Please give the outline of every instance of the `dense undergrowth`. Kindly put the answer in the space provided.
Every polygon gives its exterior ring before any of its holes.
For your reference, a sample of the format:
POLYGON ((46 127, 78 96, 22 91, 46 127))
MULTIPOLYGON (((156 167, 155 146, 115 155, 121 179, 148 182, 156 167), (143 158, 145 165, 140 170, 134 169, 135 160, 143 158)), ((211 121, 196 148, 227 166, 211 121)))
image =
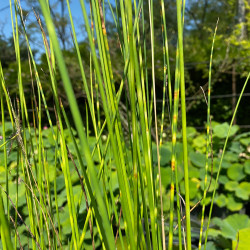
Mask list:
POLYGON ((249 229, 249 217, 245 214, 229 214, 238 211, 244 212, 244 205, 248 206, 249 192, 249 133, 235 135, 239 127, 231 125, 249 77, 247 78, 235 109, 231 124, 218 124, 212 121, 210 115, 211 71, 214 41, 216 36, 217 24, 214 33, 210 59, 208 91, 204 95, 207 107, 206 134, 200 134, 193 128, 187 126, 186 119, 185 85, 183 43, 183 33, 185 2, 176 1, 178 29, 175 76, 171 75, 168 50, 167 27, 165 16, 164 2, 161 1, 163 50, 163 100, 161 113, 157 114, 156 99, 154 48, 154 16, 153 1, 143 2, 120 1, 119 8, 111 9, 118 34, 122 58, 124 62, 123 77, 118 88, 114 86, 113 71, 105 22, 105 8, 100 1, 92 0, 90 7, 85 6, 85 1, 80 1, 90 48, 90 71, 87 79, 85 72, 72 18, 69 1, 67 3, 76 55, 81 73, 84 92, 86 96, 86 117, 82 116, 76 99, 51 17, 47 1, 43 0, 39 1, 46 24, 42 24, 38 15, 34 12, 41 29, 48 67, 47 73, 55 106, 48 108, 41 81, 26 32, 21 8, 16 0, 14 0, 15 12, 11 9, 14 41, 18 73, 17 77, 18 91, 16 98, 10 98, 7 84, 0 64, 1 90, 2 138, 1 151, 1 187, 0 208, 7 213, 0 213, 2 249, 32 248, 37 249, 83 249, 87 248, 120 249, 172 249, 176 246, 180 249, 224 247, 231 247, 231 240, 238 246, 244 245, 245 236, 249 229), (19 48, 19 29, 21 29, 27 44, 30 66, 32 97, 25 95, 22 78, 22 65, 19 48), (144 7, 149 8, 151 54, 147 55, 144 25, 144 7), (59 73, 69 103, 72 119, 67 116, 58 92, 61 83, 57 82, 59 73), (125 97, 126 103, 127 126, 129 133, 125 135, 119 106, 121 96, 125 97), (168 134, 164 132, 166 116, 170 117, 168 134), (28 112, 27 99, 31 98, 32 108, 32 117, 28 112), (212 218, 213 206, 216 208, 219 218, 212 218), (49 124, 47 129, 43 129, 44 119, 49 124), (225 239, 226 246, 221 246, 221 238, 225 239), (87 8, 90 8, 90 19, 87 13, 87 8), (177 127, 179 116, 181 128, 177 127), (147 62, 152 60, 149 69, 147 62), (148 77, 149 70, 152 80, 148 77))
MULTIPOLYGON (((210 244, 208 249, 219 249, 231 248, 233 239, 235 245, 238 230, 247 234, 249 232, 250 220, 248 210, 249 206, 250 186, 249 182, 250 176, 250 151, 249 147, 250 133, 243 133, 239 134, 237 126, 233 125, 227 152, 225 156, 215 198, 215 212, 212 219, 211 227, 209 233, 210 244)), ((57 203, 60 222, 62 243, 65 248, 71 237, 72 231, 70 222, 64 178, 59 162, 55 165, 55 152, 56 148, 52 133, 46 126, 42 131, 46 161, 46 167, 48 170, 48 183, 45 185, 50 185, 50 198, 52 202, 52 207, 55 207, 55 190, 57 193, 57 203), (56 191, 54 186, 56 180, 56 191)), ((204 179, 205 173, 204 168, 205 160, 204 153, 206 149, 206 137, 204 133, 199 133, 192 127, 188 127, 189 167, 190 177, 190 194, 191 206, 193 206, 201 199, 204 188, 204 179)), ((168 224, 170 205, 170 194, 169 189, 171 181, 170 174, 170 166, 171 144, 167 142, 162 145, 161 155, 162 159, 161 164, 161 169, 163 190, 163 201, 164 213, 166 224, 166 230, 168 230, 168 224)), ((73 162, 71 160, 69 167, 71 177, 75 207, 78 212, 78 224, 80 228, 84 228, 84 222, 87 215, 87 209, 78 175, 73 162)), ((31 246, 31 237, 25 225, 29 225, 28 210, 26 203, 25 190, 25 183, 19 183, 18 200, 18 210, 25 224, 19 219, 18 228, 19 237, 23 247, 31 246)), ((211 187, 204 204, 209 205, 211 200, 211 193, 214 189, 215 178, 218 168, 221 151, 228 127, 227 123, 221 124, 213 123, 214 131, 214 158, 213 177, 211 187)), ((18 178, 25 179, 22 173, 17 173, 17 160, 18 146, 16 141, 12 146, 8 159, 9 173, 9 197, 13 202, 16 198, 16 179, 18 174, 18 178)), ((109 173, 106 180, 109 185, 109 191, 113 193, 115 201, 119 201, 119 185, 117 177, 115 161, 111 150, 106 157, 107 165, 106 167, 109 173)), ((183 176, 182 155, 182 144, 180 140, 181 135, 179 133, 177 145, 177 158, 180 163, 177 167, 179 174, 178 178, 180 185, 180 194, 183 196, 185 192, 183 176)), ((200 206, 191 213, 192 223, 192 236, 194 247, 199 237, 199 222, 201 214, 200 206)), ((68 129, 64 129, 64 133, 66 142, 75 162, 77 163, 77 155, 68 129)), ((5 190, 5 173, 3 151, 0 151, 0 183, 5 190)), ((90 229, 86 230, 84 249, 92 249, 90 229)), ((35 148, 38 143, 35 138, 35 130, 31 128, 31 134, 27 133, 27 141, 32 143, 35 148)), ((101 246, 96 225, 94 225, 93 230, 95 237, 95 244, 96 248, 101 246)), ((10 123, 5 123, 6 136, 11 136, 14 129, 10 123)), ((157 150, 154 143, 152 149, 154 167, 157 167, 157 150)), ((98 170, 100 169, 101 164, 97 152, 92 157, 98 170)), ((91 151, 95 148, 96 139, 90 135, 88 141, 91 151)), ((126 149, 129 159, 132 158, 130 146, 126 144, 126 149)), ((124 232, 124 221, 121 216, 120 227, 121 231, 124 232)), ((83 153, 81 156, 85 167, 87 167, 87 163, 83 153)), ((12 207, 10 211, 11 216, 15 216, 15 211, 12 207)), ((102 139, 104 147, 107 139, 104 135, 102 139)), ((178 240, 177 235, 173 238, 176 245, 178 240)), ((240 247, 247 247, 248 241, 240 247)), ((121 244, 118 237, 118 249, 121 244)), ((6 199, 4 199, 4 206, 7 206, 6 199)), ((119 206, 116 211, 119 215, 119 206)), ((114 222, 114 227, 119 226, 114 222)), ((53 127, 56 133, 57 128, 53 127)), ((36 171, 34 164, 33 171, 36 171)), ((35 152, 36 157, 39 152, 35 152)), ((7 149, 10 150, 10 144, 7 149)))

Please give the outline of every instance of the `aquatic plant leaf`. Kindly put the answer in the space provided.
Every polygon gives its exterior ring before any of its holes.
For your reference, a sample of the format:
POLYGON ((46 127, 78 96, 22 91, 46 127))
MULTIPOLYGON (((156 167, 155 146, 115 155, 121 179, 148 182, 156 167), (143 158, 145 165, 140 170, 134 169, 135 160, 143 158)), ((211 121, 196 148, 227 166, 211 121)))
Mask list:
POLYGON ((193 139, 193 147, 196 148, 202 148, 206 146, 206 140, 205 135, 199 135, 199 136, 193 139))
POLYGON ((188 138, 193 137, 197 134, 197 130, 193 127, 188 127, 186 128, 187 136, 188 138))
POLYGON ((238 246, 237 250, 248 250, 250 245, 250 236, 249 238, 250 232, 250 228, 243 228, 245 229, 241 229, 238 231, 236 239, 232 241, 232 249, 236 249, 237 244, 238 246), (239 235, 239 243, 238 240, 238 233, 239 235))
MULTIPOLYGON (((160 160, 161 166, 164 166, 171 161, 171 152, 166 146, 162 146, 160 152, 160 160)), ((155 144, 153 144, 152 151, 154 165, 155 164, 159 163, 158 162, 157 153, 157 148, 155 144)))
POLYGON ((244 138, 240 139, 240 142, 245 146, 249 146, 250 144, 250 137, 248 138, 244 138))
POLYGON ((239 198, 244 199, 242 200, 247 200, 249 199, 250 191, 250 183, 246 182, 243 182, 239 184, 235 191, 236 196, 239 198))
POLYGON ((228 198, 227 208, 231 211, 234 212, 241 210, 243 206, 242 202, 237 202, 234 198, 233 196, 229 195, 228 198))
MULTIPOLYGON (((214 127, 214 132, 213 134, 219 138, 226 138, 227 136, 227 135, 229 128, 229 124, 225 122, 225 123, 220 124, 214 127)), ((232 125, 230 132, 229 137, 235 134, 239 129, 240 128, 236 125, 234 125, 233 127, 232 125)))
POLYGON ((229 191, 235 191, 239 184, 237 183, 239 182, 234 181, 230 181, 225 184, 225 189, 229 191))
POLYGON ((239 164, 240 163, 236 163, 234 164, 227 170, 227 174, 230 179, 232 180, 239 181, 245 178, 245 173, 243 171, 243 165, 239 164))
POLYGON ((220 207, 225 207, 227 204, 228 199, 227 198, 224 194, 221 194, 215 198, 215 203, 220 207))
POLYGON ((241 214, 234 214, 229 216, 225 219, 224 219, 220 225, 220 228, 222 232, 222 235, 226 238, 233 239, 231 240, 236 240, 237 238, 237 234, 238 230, 250 227, 250 221, 247 215, 241 214))
POLYGON ((245 173, 249 174, 250 176, 250 160, 246 160, 248 161, 245 161, 244 165, 244 169, 245 173))
POLYGON ((204 167, 205 169, 205 163, 206 159, 205 155, 197 152, 191 152, 189 155, 190 159, 192 163, 193 164, 198 167, 204 167))

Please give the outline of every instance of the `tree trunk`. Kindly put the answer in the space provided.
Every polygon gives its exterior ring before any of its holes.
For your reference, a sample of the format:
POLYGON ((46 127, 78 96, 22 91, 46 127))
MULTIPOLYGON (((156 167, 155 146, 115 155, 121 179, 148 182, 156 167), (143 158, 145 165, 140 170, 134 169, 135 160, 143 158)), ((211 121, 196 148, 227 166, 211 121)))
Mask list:
POLYGON ((246 31, 245 18, 246 10, 244 0, 238 0, 238 23, 241 24, 241 30, 239 40, 241 40, 245 39, 246 35, 246 31))

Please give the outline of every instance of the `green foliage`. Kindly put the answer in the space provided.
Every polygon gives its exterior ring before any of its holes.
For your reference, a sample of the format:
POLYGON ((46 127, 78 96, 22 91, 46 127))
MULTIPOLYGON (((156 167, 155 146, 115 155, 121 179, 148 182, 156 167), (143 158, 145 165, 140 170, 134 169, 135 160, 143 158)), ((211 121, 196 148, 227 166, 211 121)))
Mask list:
MULTIPOLYGON (((165 249, 166 230, 168 233, 169 250, 173 249, 173 240, 176 236, 174 228, 174 217, 178 216, 178 242, 181 250, 183 238, 181 218, 185 212, 186 233, 185 240, 187 249, 191 250, 191 213, 195 207, 202 205, 199 247, 201 249, 202 233, 206 205, 210 205, 208 229, 214 201, 224 215, 243 209, 249 197, 248 168, 249 134, 235 136, 240 128, 236 126, 214 123, 210 129, 210 102, 213 49, 217 28, 215 29, 210 58, 207 110, 206 136, 187 126, 186 94, 190 94, 194 89, 186 91, 186 82, 190 82, 184 62, 184 20, 185 4, 178 0, 175 5, 168 5, 177 12, 177 23, 173 22, 177 36, 168 42, 164 1, 161 1, 161 15, 154 14, 157 9, 156 1, 142 2, 121 1, 114 9, 111 5, 104 5, 102 1, 91 0, 90 7, 80 0, 86 33, 85 42, 78 43, 69 0, 54 1, 61 6, 61 15, 57 15, 55 7, 45 0, 31 1, 39 6, 38 12, 43 16, 41 20, 36 12, 37 26, 41 32, 45 53, 37 65, 30 43, 31 38, 27 28, 33 28, 25 20, 26 11, 22 11, 17 0, 11 8, 15 61, 10 60, 5 68, 0 63, 0 93, 3 142, 0 146, 1 157, 0 176, 1 186, 7 195, 0 199, 1 210, 7 212, 1 214, 1 242, 4 249, 12 246, 10 234, 15 238, 15 248, 32 245, 33 249, 69 248, 80 249, 96 248, 115 249, 118 235, 121 248, 140 249, 165 249), (107 7, 113 16, 112 30, 118 31, 118 42, 108 37, 112 32, 107 32, 108 18, 107 7), (158 130, 159 109, 156 104, 158 86, 163 92, 159 137, 158 130), (67 42, 71 36, 67 35, 66 28, 69 23, 74 46, 67 48, 67 42), (167 122, 172 140, 164 141, 163 132, 167 122), (21 47, 25 40, 29 60, 23 60, 21 47), (170 62, 172 55, 176 55, 175 77, 170 78, 173 68, 170 62), (16 230, 11 229, 7 220, 11 220, 16 230), (21 241, 17 232, 20 220, 21 241), (181 134, 178 125, 178 117, 181 118, 181 134), (181 109, 179 114, 179 94, 180 92, 181 109), (165 218, 170 222, 165 228, 165 218), (224 154, 228 143, 229 151, 224 154), (11 82, 14 87, 8 91, 11 82), (165 119, 167 109, 169 118, 165 119), (217 180, 221 173, 221 181, 217 180)), ((214 228, 214 236, 224 237, 223 247, 230 245, 232 237, 228 236, 231 229, 224 226, 225 235, 214 228)), ((188 7, 205 20, 206 8, 200 13, 200 3, 191 1, 188 7)), ((249 73, 236 107, 236 111, 249 78, 249 73)), ((193 31, 191 23, 186 35, 187 41, 193 31)), ((235 222, 230 216, 224 219, 224 224, 235 222)), ((219 3, 213 2, 214 6, 209 3, 207 7, 212 10, 219 3)), ((241 224, 234 227, 242 228, 241 224)))
MULTIPOLYGON (((248 169, 249 160, 238 156, 245 152, 248 156, 247 147, 243 144, 239 144, 237 159, 240 163, 235 163, 235 158, 229 157, 225 160, 220 178, 220 184, 218 192, 215 199, 215 204, 227 215, 226 211, 237 212, 242 209, 249 199, 250 195, 250 185, 248 181, 250 177, 248 169), (226 179, 227 181, 222 180, 228 177, 233 180, 226 179)), ((55 143, 53 139, 53 135, 50 129, 45 128, 42 133, 46 151, 46 157, 49 174, 50 189, 53 195, 54 190, 53 183, 56 177, 57 189, 57 202, 59 209, 59 216, 62 229, 63 241, 67 246, 68 237, 72 232, 70 223, 64 177, 59 165, 55 168, 54 161, 55 143)), ((204 172, 205 160, 204 155, 200 153, 200 144, 192 142, 197 139, 203 138, 203 134, 198 132, 191 126, 188 130, 192 140, 190 140, 189 145, 194 150, 189 153, 190 169, 189 173, 190 183, 190 194, 191 204, 194 205, 199 200, 204 189, 204 172)), ((243 238, 244 232, 240 230, 249 226, 250 221, 246 215, 241 215, 235 214, 226 218, 218 223, 218 218, 212 220, 212 228, 219 225, 219 229, 209 229, 209 235, 213 237, 213 241, 217 242, 218 235, 230 239, 235 240, 238 230, 243 238)), ((164 143, 161 150, 161 165, 162 183, 164 190, 164 212, 167 214, 170 208, 169 197, 169 193, 166 193, 170 185, 170 166, 171 145, 168 143, 164 143)), ((74 166, 71 162, 69 167, 73 188, 73 194, 76 208, 80 205, 79 216, 84 220, 87 215, 86 204, 82 196, 82 192, 74 166)), ((116 201, 119 197, 119 185, 115 164, 111 151, 107 160, 107 168, 112 169, 110 175, 106 181, 110 180, 110 185, 116 201)), ((10 154, 9 167, 11 173, 9 190, 11 199, 15 201, 15 177, 17 169, 16 158, 16 152, 17 148, 14 148, 10 154)), ((20 212, 24 215, 23 219, 28 220, 28 213, 25 196, 25 184, 19 184, 18 198, 18 205, 21 209, 20 212)), ((184 176, 183 171, 182 158, 179 157, 178 165, 180 189, 181 195, 185 194, 183 178, 184 176)), ((77 162, 76 154, 68 129, 64 129, 66 142, 72 154, 77 162)), ((233 153, 235 150, 234 144, 240 141, 244 133, 231 137, 228 153, 233 153)), ((0 169, 1 183, 5 183, 5 179, 3 161, 0 161, 0 169)), ((22 226, 21 242, 27 242, 27 230, 22 226)), ((95 146, 95 138, 90 135, 88 141, 91 151, 95 146)), ((156 147, 153 144, 153 164, 157 165, 156 147)), ((220 157, 220 150, 214 152, 214 168, 215 168, 218 157, 220 157)), ((87 246, 91 248, 90 231, 87 230, 86 239, 90 240, 87 246)), ((96 163, 97 171, 99 168, 99 163, 98 154, 93 157, 96 163)), ((11 131, 12 127, 11 123, 6 123, 6 131, 11 131)), ((177 148, 177 155, 181 155, 182 148, 181 145, 177 148)), ((214 180, 213 178, 209 192, 212 192, 214 188, 214 180)), ((85 166, 87 164, 84 154, 80 153, 85 166)), ((228 129, 225 124, 220 124, 220 128, 228 129)), ((94 224, 94 232, 97 237, 97 228, 94 224)), ((214 249, 214 245, 209 243, 208 248, 214 249)), ((31 129, 31 134, 34 134, 34 129, 31 129)), ((55 202, 52 194, 52 196, 53 206, 55 202)), ((209 196, 206 204, 210 203, 209 196)), ((6 199, 4 199, 4 206, 6 206, 6 199)), ((22 173, 19 178, 24 178, 22 173)), ((72 131, 76 136, 76 131, 72 131)), ((214 137, 218 136, 214 133, 214 137)), ((95 245, 98 246, 98 241, 95 245)), ((56 126, 54 130, 56 133, 56 126)), ((36 145, 34 140, 34 146, 36 145)))

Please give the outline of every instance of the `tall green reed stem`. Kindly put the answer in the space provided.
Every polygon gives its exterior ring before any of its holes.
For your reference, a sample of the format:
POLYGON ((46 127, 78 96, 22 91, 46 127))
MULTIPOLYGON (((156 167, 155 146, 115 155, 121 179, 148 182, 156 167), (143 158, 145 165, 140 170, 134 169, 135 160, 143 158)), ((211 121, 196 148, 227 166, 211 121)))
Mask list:
POLYGON ((183 42, 183 27, 181 13, 181 0, 177 0, 176 2, 177 10, 177 14, 178 36, 178 41, 180 57, 180 62, 179 60, 180 66, 180 79, 181 99, 181 103, 182 125, 182 131, 183 149, 184 171, 185 193, 185 202, 186 220, 186 224, 187 244, 187 250, 191 250, 191 231, 190 212, 190 208, 189 187, 189 181, 188 160, 187 144, 186 119, 186 113, 185 92, 185 88, 184 67, 183 42))
POLYGON ((229 137, 230 133, 233 123, 234 119, 238 109, 241 99, 247 85, 248 81, 250 77, 250 73, 249 73, 244 84, 239 97, 233 114, 228 131, 226 139, 224 145, 220 161, 216 178, 215 182, 215 186, 212 197, 209 213, 208 223, 207 225, 206 234, 205 238, 204 249, 206 249, 208 235, 209 227, 210 224, 213 207, 213 206, 215 195, 217 188, 218 181, 220 173, 223 160, 229 137))
MULTIPOLYGON (((210 56, 209 73, 208 95, 207 102, 207 124, 206 126, 207 128, 206 155, 205 171, 204 188, 203 201, 205 201, 207 192, 207 182, 208 164, 208 159, 210 140, 210 132, 211 128, 210 127, 211 119, 210 114, 211 98, 211 78, 212 66, 213 52, 215 39, 218 25, 219 18, 218 20, 215 29, 213 38, 211 52, 210 56)), ((202 206, 202 212, 201 223, 200 232, 199 245, 199 249, 201 249, 202 238, 203 230, 204 219, 205 207, 205 202, 202 206)), ((212 152, 211 152, 212 154, 214 153, 212 152)), ((213 166, 210 167, 213 168, 213 166)))

